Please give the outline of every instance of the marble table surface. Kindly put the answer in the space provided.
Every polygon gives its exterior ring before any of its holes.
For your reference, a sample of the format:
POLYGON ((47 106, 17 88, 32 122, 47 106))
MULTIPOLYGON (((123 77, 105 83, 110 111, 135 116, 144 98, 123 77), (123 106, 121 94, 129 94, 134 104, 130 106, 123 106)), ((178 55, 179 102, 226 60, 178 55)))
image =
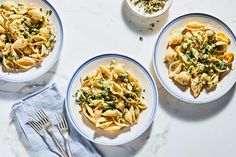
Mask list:
POLYGON ((145 156, 154 157, 220 157, 224 156, 231 157, 236 157, 236 99, 235 86, 224 96, 218 100, 211 103, 199 105, 193 105, 182 102, 172 96, 161 86, 156 77, 152 65, 152 57, 154 44, 159 31, 167 22, 176 17, 183 14, 193 12, 201 12, 211 14, 221 19, 236 33, 236 18, 235 14, 236 0, 206 0, 202 1, 192 0, 173 0, 173 4, 168 12, 160 17, 151 21, 138 18, 131 14, 125 5, 123 0, 91 0, 93 1, 81 0, 58 1, 48 0, 58 11, 63 22, 65 38, 62 53, 59 61, 51 70, 41 77, 33 81, 22 83, 11 83, 0 80, 0 153, 6 157, 28 157, 27 153, 24 147, 19 140, 14 126, 11 122, 10 115, 12 104, 23 97, 44 87, 54 82, 58 85, 62 94, 65 94, 68 82, 74 71, 85 61, 91 57, 101 53, 112 52, 122 53, 134 58, 144 65, 152 74, 155 77, 159 92, 159 104, 157 115, 153 123, 147 131, 137 139, 127 144, 115 147, 95 145, 99 152, 106 157, 112 156, 123 157, 134 156, 141 157, 145 156), (152 22, 156 23, 154 27, 149 26, 152 22), (143 36, 143 41, 138 40, 143 36))

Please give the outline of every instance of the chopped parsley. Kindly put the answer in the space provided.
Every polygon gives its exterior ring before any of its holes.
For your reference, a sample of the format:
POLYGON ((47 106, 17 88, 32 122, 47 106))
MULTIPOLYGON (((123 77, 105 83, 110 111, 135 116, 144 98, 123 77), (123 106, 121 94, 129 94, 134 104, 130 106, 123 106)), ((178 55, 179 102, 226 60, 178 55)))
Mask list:
POLYGON ((126 75, 118 75, 118 79, 119 79, 123 82, 128 83, 129 79, 128 81, 128 76, 126 75))
POLYGON ((89 79, 89 78, 90 77, 86 76, 83 81, 85 81, 89 79))
POLYGON ((139 39, 141 41, 143 41, 143 37, 140 36, 139 39))
POLYGON ((227 68, 227 64, 222 61, 218 61, 220 60, 217 61, 214 63, 216 67, 220 69, 221 70, 225 70, 227 68))
POLYGON ((116 102, 113 102, 108 104, 111 109, 115 109, 117 104, 116 102))
POLYGON ((97 100, 101 100, 103 98, 100 96, 93 96, 92 99, 97 100))
POLYGON ((136 95, 131 93, 124 93, 123 96, 128 99, 136 99, 136 95))
POLYGON ((81 101, 85 100, 84 96, 81 94, 79 98, 80 102, 81 101))
POLYGON ((89 105, 92 101, 92 99, 88 98, 86 100, 87 105, 88 103, 89 105))
POLYGON ((124 106, 125 104, 125 108, 130 108, 131 104, 130 104, 126 102, 125 102, 124 106))
POLYGON ((47 10, 46 13, 46 15, 50 16, 52 13, 52 11, 51 10, 47 10))
POLYGON ((194 58, 194 56, 192 52, 193 51, 187 50, 185 55, 187 55, 185 56, 189 59, 188 60, 192 58, 194 58))
POLYGON ((17 56, 19 55, 14 54, 11 54, 10 59, 10 60, 15 61, 20 58, 17 56))
POLYGON ((109 91, 110 90, 101 90, 100 94, 103 95, 108 95, 109 91))
POLYGON ((100 121, 99 124, 103 124, 107 122, 105 121, 100 121))
POLYGON ((75 97, 78 97, 78 90, 75 94, 75 97))

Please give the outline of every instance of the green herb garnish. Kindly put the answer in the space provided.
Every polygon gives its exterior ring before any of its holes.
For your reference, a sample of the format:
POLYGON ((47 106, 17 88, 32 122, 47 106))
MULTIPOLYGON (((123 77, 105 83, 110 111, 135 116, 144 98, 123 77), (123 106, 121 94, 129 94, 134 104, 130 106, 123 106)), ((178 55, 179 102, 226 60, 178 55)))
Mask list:
POLYGON ((140 36, 139 39, 141 41, 143 41, 143 37, 140 36))
POLYGON ((123 82, 128 83, 129 79, 128 81, 128 76, 126 75, 118 75, 118 79, 119 79, 123 82))

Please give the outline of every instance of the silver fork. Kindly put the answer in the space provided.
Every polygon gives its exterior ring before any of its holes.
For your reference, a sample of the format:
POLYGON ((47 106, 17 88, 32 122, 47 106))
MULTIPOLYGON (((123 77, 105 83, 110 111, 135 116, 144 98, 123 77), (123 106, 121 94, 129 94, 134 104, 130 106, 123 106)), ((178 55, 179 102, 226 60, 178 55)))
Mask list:
POLYGON ((62 113, 58 113, 56 116, 58 121, 57 128, 58 126, 59 131, 61 134, 65 142, 67 151, 69 156, 69 157, 73 157, 69 144, 68 139, 69 134, 68 130, 69 130, 67 122, 65 118, 62 113))
MULTIPOLYGON (((26 125, 27 123, 29 125, 43 138, 46 142, 46 133, 47 133, 45 129, 39 122, 40 121, 36 121, 36 120, 32 118, 28 118, 27 121, 26 125)), ((67 157, 62 154, 58 154, 62 157, 67 157)))
POLYGON ((29 124, 38 134, 44 138, 46 138, 46 131, 42 126, 42 125, 37 122, 32 118, 28 118, 27 121, 26 125, 27 124, 29 124))
POLYGON ((65 151, 58 141, 56 137, 52 131, 52 124, 49 118, 41 108, 40 110, 36 111, 35 114, 37 117, 39 121, 38 120, 39 125, 40 123, 42 127, 45 128, 45 129, 52 139, 54 143, 57 147, 60 152, 62 153, 63 157, 68 157, 67 153, 65 151))

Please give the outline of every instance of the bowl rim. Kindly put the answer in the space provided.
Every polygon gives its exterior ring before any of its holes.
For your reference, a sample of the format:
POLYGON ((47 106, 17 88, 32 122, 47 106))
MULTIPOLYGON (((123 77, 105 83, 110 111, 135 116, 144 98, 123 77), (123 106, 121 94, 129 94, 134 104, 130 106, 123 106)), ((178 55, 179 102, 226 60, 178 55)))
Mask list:
POLYGON ((159 101, 158 94, 158 90, 155 82, 152 76, 144 66, 137 61, 132 58, 122 54, 114 53, 107 53, 105 54, 101 54, 93 57, 84 62, 82 65, 81 64, 77 70, 76 70, 71 78, 67 87, 65 102, 65 105, 67 116, 75 129, 78 132, 87 139, 92 142, 103 145, 111 145, 109 146, 121 145, 130 142, 135 139, 142 135, 145 131, 149 128, 153 121, 156 116, 157 109, 158 105, 158 99, 159 101), (133 63, 137 65, 145 74, 146 78, 147 76, 152 86, 152 91, 154 96, 153 109, 151 114, 151 118, 147 124, 139 131, 134 135, 131 138, 116 142, 107 142, 97 141, 92 138, 91 138, 81 130, 79 126, 74 119, 76 118, 72 116, 71 111, 72 113, 71 108, 70 99, 71 93, 70 93, 73 82, 74 84, 75 79, 82 69, 88 65, 89 64, 99 59, 106 58, 111 58, 109 57, 114 57, 128 60, 128 61, 133 63))
MULTIPOLYGON (((51 62, 50 63, 47 67, 47 68, 43 70, 39 73, 35 74, 34 76, 22 78, 12 78, 9 76, 1 76, 0 74, 0 80, 11 82, 15 82, 15 83, 31 81, 38 78, 50 70, 55 64, 58 60, 60 56, 62 49, 64 38, 64 32, 62 23, 59 15, 55 8, 46 0, 42 0, 42 2, 46 4, 53 12, 54 13, 59 24, 59 29, 61 33, 61 42, 60 40, 58 51, 56 56, 54 60, 51 62)), ((31 70, 30 68, 29 70, 31 70)))
POLYGON ((169 5, 165 7, 161 10, 156 12, 157 13, 149 14, 144 14, 139 11, 135 10, 133 4, 131 4, 130 0, 125 0, 126 2, 126 4, 131 11, 133 11, 134 14, 140 17, 149 18, 153 18, 161 16, 163 14, 168 11, 171 6, 173 2, 173 0, 167 0, 170 2, 168 3, 169 5))
MULTIPOLYGON (((160 82, 165 89, 172 95, 178 99, 182 101, 194 104, 201 104, 211 102, 216 100, 223 96, 228 92, 230 91, 230 90, 234 85, 236 81, 236 79, 235 78, 234 83, 231 84, 230 87, 219 95, 202 99, 199 99, 191 100, 180 95, 176 93, 170 88, 166 84, 163 80, 158 70, 158 68, 156 58, 158 52, 157 51, 157 46, 159 45, 159 41, 160 41, 163 35, 169 28, 169 27, 173 25, 177 22, 188 17, 201 17, 209 19, 214 21, 221 25, 233 38, 232 40, 233 40, 236 46, 236 37, 232 30, 230 29, 228 25, 218 18, 212 15, 206 13, 192 12, 194 13, 190 13, 184 14, 175 18, 168 23, 163 27, 159 33, 154 47, 153 60, 153 64, 155 72, 160 82)), ((236 78, 236 75, 235 76, 236 78)))

